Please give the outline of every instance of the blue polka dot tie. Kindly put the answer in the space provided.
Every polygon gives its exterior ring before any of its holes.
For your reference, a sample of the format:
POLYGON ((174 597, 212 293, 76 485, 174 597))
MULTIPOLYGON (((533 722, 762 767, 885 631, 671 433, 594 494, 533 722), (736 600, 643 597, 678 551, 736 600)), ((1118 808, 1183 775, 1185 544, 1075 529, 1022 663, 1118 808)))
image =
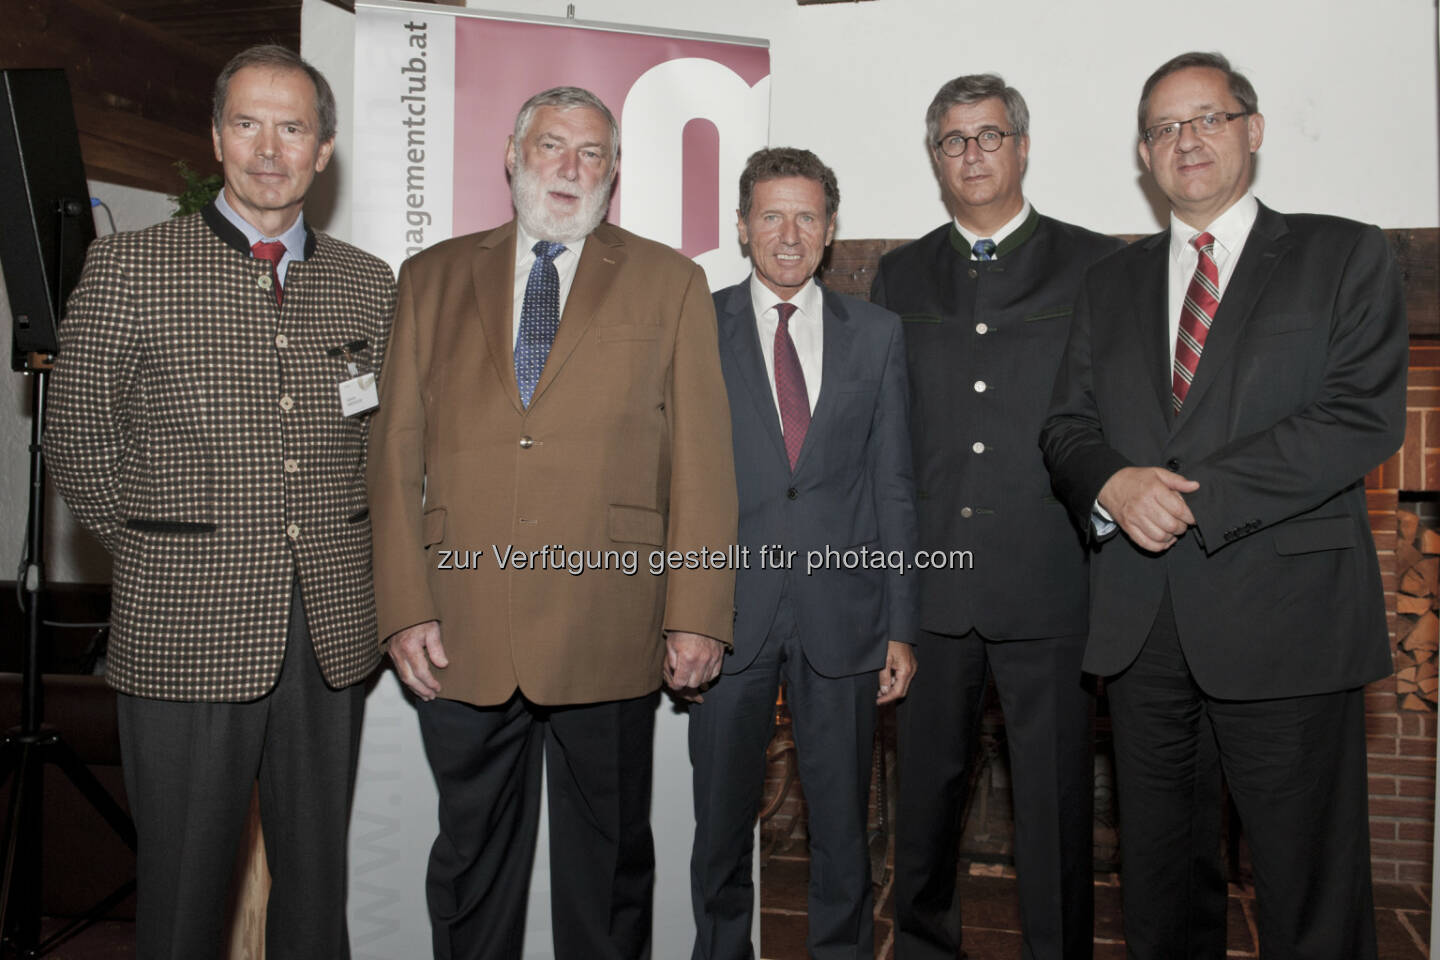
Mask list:
POLYGON ((560 318, 559 299, 560 282, 554 258, 566 250, 566 245, 541 240, 535 243, 532 249, 536 257, 527 280, 514 356, 515 373, 522 405, 528 408, 557 331, 560 318))
POLYGON ((987 261, 995 259, 996 244, 993 239, 985 238, 975 242, 972 249, 977 259, 987 261))

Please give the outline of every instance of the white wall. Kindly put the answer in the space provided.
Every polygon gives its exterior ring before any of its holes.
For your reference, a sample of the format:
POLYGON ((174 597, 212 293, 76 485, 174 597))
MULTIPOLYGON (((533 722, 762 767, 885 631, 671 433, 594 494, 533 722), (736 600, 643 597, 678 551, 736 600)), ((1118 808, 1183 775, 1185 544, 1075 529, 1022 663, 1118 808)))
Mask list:
MULTIPOLYGON (((1192 5, 1123 0, 1077 3, 1043 0, 982 3, 975 0, 886 0, 801 7, 787 0, 729 0, 723 3, 687 3, 670 0, 575 0, 579 19, 769 39, 772 59, 772 144, 810 147, 837 171, 841 192, 839 238, 915 237, 945 217, 922 144, 924 109, 940 84, 958 74, 996 70, 1025 95, 1032 113, 1032 146, 1026 191, 1041 211, 1106 232, 1150 232, 1160 223, 1140 191, 1134 114, 1140 87, 1150 71, 1174 54, 1193 49, 1222 51, 1255 83, 1267 124, 1256 194, 1279 210, 1335 213, 1390 227, 1435 227, 1440 220, 1437 174, 1436 12, 1433 0, 1310 0, 1211 0, 1200 23, 1192 5), (1361 130, 1371 130, 1383 146, 1363 147, 1361 130)), ((565 1, 479 0, 471 8, 564 17, 565 1)))

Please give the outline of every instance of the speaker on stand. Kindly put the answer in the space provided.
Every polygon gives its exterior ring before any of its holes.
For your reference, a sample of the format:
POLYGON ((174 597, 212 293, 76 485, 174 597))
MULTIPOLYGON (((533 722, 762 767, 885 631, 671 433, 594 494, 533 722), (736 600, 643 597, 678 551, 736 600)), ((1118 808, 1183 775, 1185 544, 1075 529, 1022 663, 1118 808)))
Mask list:
POLYGON ((13 317, 12 368, 30 377, 32 399, 28 515, 21 575, 25 609, 22 655, 21 722, 0 740, 0 774, 11 786, 0 866, 0 944, 23 957, 39 957, 99 918, 135 890, 132 879, 48 939, 41 941, 42 840, 45 765, 56 766, 133 851, 136 844, 132 820, 67 744, 58 729, 45 723, 39 644, 42 625, 45 485, 42 451, 47 379, 58 347, 57 331, 66 298, 77 282, 94 230, 74 116, 64 70, 0 70, 0 225, 0 258, 13 317))

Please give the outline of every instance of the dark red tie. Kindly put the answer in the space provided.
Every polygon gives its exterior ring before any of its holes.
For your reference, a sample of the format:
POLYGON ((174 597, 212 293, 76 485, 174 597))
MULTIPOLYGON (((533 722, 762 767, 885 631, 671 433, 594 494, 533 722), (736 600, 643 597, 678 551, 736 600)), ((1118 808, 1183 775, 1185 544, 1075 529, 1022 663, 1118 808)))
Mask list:
POLYGON ((774 340, 774 367, 777 402, 780 410, 783 436, 790 465, 793 473, 797 463, 811 417, 810 407, 803 373, 795 346, 789 332, 788 321, 797 308, 792 303, 782 302, 776 308, 779 320, 774 340))
POLYGON ((1218 269, 1213 257, 1214 236, 1205 231, 1189 241, 1199 253, 1196 269, 1185 296, 1180 319, 1173 365, 1172 388, 1173 411, 1178 414, 1188 393, 1219 302, 1218 269))
POLYGON ((270 262, 273 290, 278 304, 283 302, 283 291, 278 272, 279 263, 286 251, 284 243, 277 241, 266 242, 259 241, 252 245, 252 253, 255 258, 270 262))

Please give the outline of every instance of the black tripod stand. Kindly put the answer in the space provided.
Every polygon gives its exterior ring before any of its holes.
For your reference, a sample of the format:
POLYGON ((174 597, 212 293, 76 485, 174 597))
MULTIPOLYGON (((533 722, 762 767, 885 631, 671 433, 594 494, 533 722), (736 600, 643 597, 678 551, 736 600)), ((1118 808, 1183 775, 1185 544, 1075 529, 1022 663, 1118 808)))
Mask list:
MULTIPOLYGON (((40 942, 44 773, 47 765, 58 767, 128 846, 136 849, 134 823, 52 726, 44 725, 42 674, 39 653, 43 573, 45 484, 41 440, 43 436, 49 357, 32 353, 26 370, 32 379, 32 420, 29 452, 30 480, 23 591, 26 601, 22 656, 21 725, 8 731, 0 743, 0 779, 7 779, 11 787, 0 872, 0 933, 4 947, 25 958, 40 957, 99 918, 135 890, 135 880, 130 880, 49 938, 40 942)), ((69 210, 57 210, 62 226, 69 210)))

